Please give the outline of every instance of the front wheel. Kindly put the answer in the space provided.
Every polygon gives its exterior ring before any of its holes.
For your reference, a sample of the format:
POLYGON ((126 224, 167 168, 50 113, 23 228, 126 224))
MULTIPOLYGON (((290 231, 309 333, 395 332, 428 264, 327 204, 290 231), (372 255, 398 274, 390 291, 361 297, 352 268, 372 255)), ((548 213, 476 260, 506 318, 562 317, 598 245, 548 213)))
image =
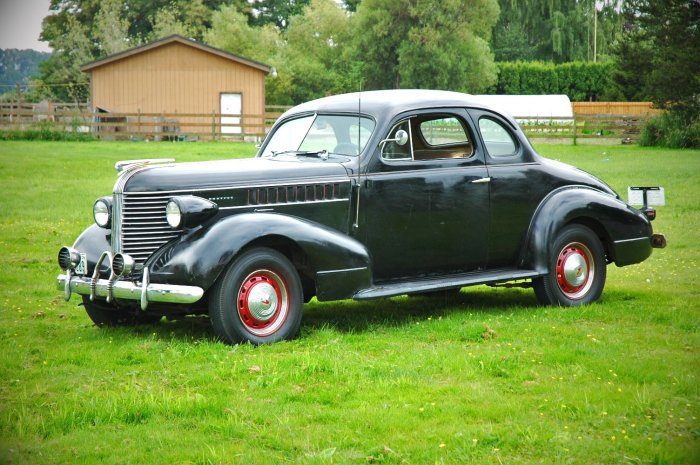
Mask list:
POLYGON ((597 301, 601 295, 606 281, 606 270, 605 253, 599 238, 593 231, 583 225, 571 225, 564 228, 557 236, 551 249, 552 254, 548 262, 548 274, 533 281, 533 286, 539 302, 544 305, 575 306, 587 304, 597 301))
POLYGON ((256 344, 272 343, 281 340, 294 338, 299 330, 303 308, 303 294, 301 281, 293 265, 283 254, 269 248, 259 247, 245 252, 232 263, 222 275, 212 289, 209 304, 209 313, 214 330, 223 341, 230 344, 249 342, 256 344))

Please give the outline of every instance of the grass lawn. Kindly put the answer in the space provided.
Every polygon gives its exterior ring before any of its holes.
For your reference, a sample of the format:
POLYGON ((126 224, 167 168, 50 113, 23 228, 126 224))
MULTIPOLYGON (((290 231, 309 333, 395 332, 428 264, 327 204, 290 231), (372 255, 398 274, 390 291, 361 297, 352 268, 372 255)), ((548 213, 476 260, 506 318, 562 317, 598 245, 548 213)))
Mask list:
POLYGON ((631 146, 540 146, 541 153, 593 172, 624 194, 628 185, 663 185, 668 206, 659 208, 655 229, 666 234, 670 244, 641 265, 623 268, 610 267, 602 302, 583 308, 539 308, 531 290, 481 287, 464 288, 456 301, 401 297, 369 302, 310 303, 306 306, 300 339, 264 347, 228 346, 216 342, 205 317, 125 329, 94 328, 75 297, 67 304, 55 284, 58 247, 71 243, 90 222, 93 199, 110 193, 115 180, 114 162, 124 159, 174 156, 178 161, 250 156, 256 151, 251 145, 218 143, 0 142, 0 464, 274 464, 278 463, 629 464, 700 464, 700 304, 696 274, 700 263, 700 151, 651 149, 631 146))

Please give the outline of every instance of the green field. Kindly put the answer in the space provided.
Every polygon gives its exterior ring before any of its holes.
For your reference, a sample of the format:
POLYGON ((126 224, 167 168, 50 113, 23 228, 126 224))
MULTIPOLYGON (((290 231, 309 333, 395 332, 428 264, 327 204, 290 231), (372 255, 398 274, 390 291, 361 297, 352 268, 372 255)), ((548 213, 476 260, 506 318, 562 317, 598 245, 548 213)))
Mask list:
POLYGON ((655 229, 666 234, 670 245, 639 266, 610 269, 602 302, 583 308, 539 308, 531 290, 481 287, 465 288, 455 301, 402 297, 370 302, 311 303, 306 306, 300 339, 268 346, 226 346, 216 341, 205 317, 126 329, 99 329, 93 326, 75 297, 67 304, 55 285, 57 252, 92 222, 91 209, 94 198, 110 193, 115 179, 114 163, 122 159, 175 156, 179 161, 248 156, 256 151, 251 145, 218 143, 0 142, 0 464, 276 464, 280 463, 505 464, 700 464, 700 291, 695 274, 700 264, 700 152, 617 146, 541 146, 541 153, 593 172, 624 194, 628 185, 664 185, 668 206, 660 207, 655 229))

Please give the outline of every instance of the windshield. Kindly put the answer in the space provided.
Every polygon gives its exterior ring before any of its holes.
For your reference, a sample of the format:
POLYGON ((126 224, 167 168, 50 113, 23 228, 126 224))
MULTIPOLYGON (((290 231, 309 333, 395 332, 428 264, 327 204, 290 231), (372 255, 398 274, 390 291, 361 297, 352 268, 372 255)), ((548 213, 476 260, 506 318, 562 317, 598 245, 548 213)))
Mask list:
POLYGON ((262 157, 274 156, 283 153, 308 152, 319 152, 324 151, 331 154, 337 154, 349 156, 357 156, 364 148, 375 126, 374 121, 369 118, 349 115, 319 115, 315 114, 289 120, 278 127, 263 151, 262 157))

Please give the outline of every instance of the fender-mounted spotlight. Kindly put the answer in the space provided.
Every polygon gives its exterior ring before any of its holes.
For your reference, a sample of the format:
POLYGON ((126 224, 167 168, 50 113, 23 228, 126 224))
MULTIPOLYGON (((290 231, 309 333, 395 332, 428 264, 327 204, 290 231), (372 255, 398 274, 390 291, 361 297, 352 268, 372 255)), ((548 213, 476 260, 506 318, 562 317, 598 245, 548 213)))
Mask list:
POLYGON ((80 255, 78 251, 69 247, 65 246, 60 249, 58 256, 58 263, 60 268, 65 271, 71 271, 75 270, 79 263, 81 259, 80 255))
POLYGON ((135 263, 134 259, 130 255, 118 253, 114 255, 112 262, 112 270, 114 274, 121 277, 125 277, 130 275, 134 268, 135 263))

